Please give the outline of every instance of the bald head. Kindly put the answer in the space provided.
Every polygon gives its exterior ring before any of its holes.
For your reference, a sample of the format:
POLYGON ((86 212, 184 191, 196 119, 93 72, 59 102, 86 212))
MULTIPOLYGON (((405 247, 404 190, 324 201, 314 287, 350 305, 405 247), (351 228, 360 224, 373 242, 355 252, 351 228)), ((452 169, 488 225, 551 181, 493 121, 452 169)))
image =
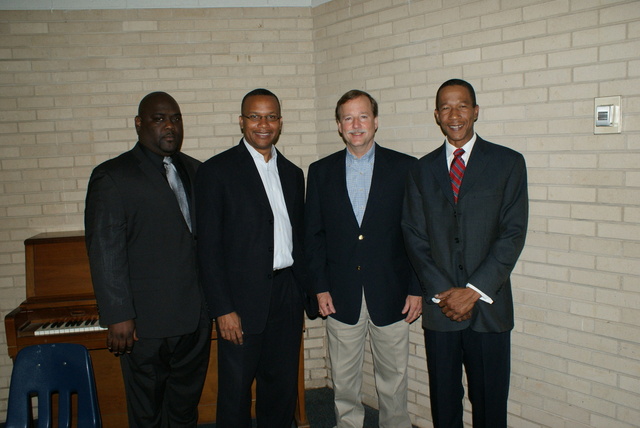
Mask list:
POLYGON ((183 139, 183 129, 181 112, 178 104, 175 99, 165 92, 154 92, 147 95, 141 100, 135 120, 136 129, 140 144, 152 152, 162 156, 171 156, 180 150, 183 139))

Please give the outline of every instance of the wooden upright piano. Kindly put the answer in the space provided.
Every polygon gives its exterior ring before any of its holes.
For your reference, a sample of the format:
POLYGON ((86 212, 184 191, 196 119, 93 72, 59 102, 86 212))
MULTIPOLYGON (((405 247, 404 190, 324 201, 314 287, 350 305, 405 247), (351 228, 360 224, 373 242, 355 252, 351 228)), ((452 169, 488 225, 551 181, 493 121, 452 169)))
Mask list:
MULTIPOLYGON (((128 425, 124 388, 119 361, 106 348, 106 329, 99 326, 97 305, 92 285, 88 259, 83 232, 56 232, 39 234, 25 241, 26 275, 26 300, 4 318, 9 356, 14 359, 20 349, 30 345, 48 343, 78 343, 88 348, 92 359, 102 419, 104 428, 120 428, 128 425)), ((199 423, 215 422, 217 393, 217 338, 215 327, 212 332, 210 362, 203 392, 199 405, 199 423)), ((308 427, 304 400, 303 351, 301 345, 296 416, 298 427, 308 427)))

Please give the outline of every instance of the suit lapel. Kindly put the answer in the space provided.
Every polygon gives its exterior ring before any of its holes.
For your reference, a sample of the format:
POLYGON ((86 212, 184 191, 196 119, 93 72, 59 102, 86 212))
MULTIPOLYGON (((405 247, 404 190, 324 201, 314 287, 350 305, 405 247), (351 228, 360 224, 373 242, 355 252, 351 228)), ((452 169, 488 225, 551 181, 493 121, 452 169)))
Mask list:
POLYGON ((388 172, 388 160, 383 150, 376 144, 372 179, 362 222, 362 228, 366 225, 375 214, 376 210, 385 202, 382 200, 388 182, 385 178, 388 172))
POLYGON ((484 172, 488 158, 486 154, 487 147, 487 143, 478 136, 470 156, 467 167, 466 167, 459 193, 459 201, 468 193, 472 190, 473 186, 477 183, 479 178, 484 174, 484 172))
POLYGON ((179 206, 177 200, 174 195, 165 178, 157 165, 153 165, 152 161, 145 154, 140 147, 137 145, 131 150, 138 162, 139 167, 152 184, 153 188, 160 192, 166 193, 163 197, 169 197, 169 195, 174 198, 176 207, 179 211, 179 206))
POLYGON ((296 181, 295 170, 289 167, 281 153, 276 148, 277 154, 277 162, 278 172, 285 202, 290 221, 295 218, 294 207, 294 203, 296 199, 297 188, 296 181))
MULTIPOLYGON (((446 156, 445 142, 440 148, 438 152, 432 161, 431 170, 437 181, 445 197, 451 205, 455 205, 453 195, 446 156)), ((464 184, 464 177, 463 182, 464 184)))
MULTIPOLYGON (((138 162, 138 166, 149 180, 153 189, 158 192, 159 198, 174 207, 174 211, 179 217, 187 228, 187 225, 175 195, 169 185, 161 170, 154 164, 137 144, 132 151, 133 154, 138 162)), ((190 206, 190 212, 192 223, 192 225, 195 224, 194 217, 194 209, 190 206)))
POLYGON ((245 146, 243 140, 236 146, 236 150, 238 157, 239 177, 243 185, 247 188, 248 194, 256 196, 261 204, 266 206, 270 211, 271 208, 266 191, 254 160, 253 158, 245 146))
POLYGON ((336 162, 332 165, 332 170, 328 171, 330 177, 333 177, 335 181, 333 187, 336 200, 335 208, 344 212, 344 218, 351 222, 353 227, 357 229, 360 227, 358 224, 348 192, 346 177, 346 163, 347 149, 345 149, 341 152, 341 156, 336 156, 336 162))
POLYGON ((189 180, 189 184, 188 188, 189 192, 189 209, 191 220, 192 227, 192 231, 195 232, 196 219, 195 218, 195 187, 196 171, 197 173, 196 167, 192 167, 192 164, 182 152, 178 152, 177 156, 179 157, 183 167, 187 175, 189 180))

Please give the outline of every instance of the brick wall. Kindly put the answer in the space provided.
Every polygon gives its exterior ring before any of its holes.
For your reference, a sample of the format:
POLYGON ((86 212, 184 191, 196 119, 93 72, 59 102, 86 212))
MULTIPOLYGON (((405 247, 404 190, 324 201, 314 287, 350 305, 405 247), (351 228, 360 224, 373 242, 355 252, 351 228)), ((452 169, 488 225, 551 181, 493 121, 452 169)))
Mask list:
MULTIPOLYGON (((3 11, 0 17, 0 286, 0 313, 4 315, 24 300, 24 239, 42 231, 81 229, 87 178, 95 165, 130 148, 135 141, 133 119, 139 98, 152 90, 167 90, 180 102, 185 118, 185 152, 203 160, 236 143, 240 135, 236 120, 241 96, 259 85, 273 90, 283 100, 284 129, 279 148, 300 167, 343 147, 332 116, 336 100, 349 88, 368 90, 380 102, 379 144, 421 157, 443 142, 432 115, 436 88, 446 79, 459 76, 474 84, 481 108, 476 129, 481 136, 524 153, 529 171, 531 214, 527 244, 513 275, 516 304, 516 327, 513 334, 512 377, 509 424, 514 427, 634 427, 640 420, 640 156, 640 2, 576 0, 453 1, 429 0, 335 0, 313 8, 248 8, 81 11, 3 11), (623 133, 611 135, 593 135, 593 97, 622 95, 623 133)), ((409 407, 415 424, 430 427, 427 376, 421 327, 414 323, 411 334, 409 407)), ((322 320, 307 321, 305 382, 309 388, 329 384, 322 320)), ((0 354, 0 413, 5 409, 11 361, 0 354)), ((366 360, 365 401, 376 405, 370 354, 366 360)))
MULTIPOLYGON (((214 9, 190 9, 54 11, 1 11, 0 16, 0 195, 0 312, 3 317, 25 299, 24 239, 44 231, 78 230, 83 228, 84 199, 89 175, 96 165, 133 147, 136 141, 134 119, 140 99, 147 93, 158 90, 167 91, 179 102, 184 117, 185 137, 183 151, 203 161, 238 143, 241 136, 238 120, 241 99, 248 91, 257 87, 269 88, 280 97, 284 115, 284 130, 278 146, 290 160, 304 168, 316 158, 315 98, 311 8, 218 8, 214 9)), ((322 329, 310 323, 307 346, 309 386, 326 386, 322 329)), ((0 417, 3 421, 12 364, 6 354, 5 330, 2 324, 0 337, 0 417)))

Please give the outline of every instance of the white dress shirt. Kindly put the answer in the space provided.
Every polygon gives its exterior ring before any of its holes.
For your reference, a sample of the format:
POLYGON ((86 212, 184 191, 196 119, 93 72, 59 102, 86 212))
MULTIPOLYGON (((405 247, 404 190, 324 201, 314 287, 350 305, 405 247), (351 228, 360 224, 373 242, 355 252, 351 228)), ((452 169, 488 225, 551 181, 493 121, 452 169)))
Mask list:
POLYGON ((243 139, 244 144, 251 155, 254 161, 260 176, 270 204, 274 219, 274 245, 273 268, 275 270, 286 268, 293 265, 293 258, 292 253, 293 249, 292 228, 285 201, 277 166, 277 152, 274 146, 271 147, 271 157, 269 161, 265 163, 264 156, 251 146, 243 139))

